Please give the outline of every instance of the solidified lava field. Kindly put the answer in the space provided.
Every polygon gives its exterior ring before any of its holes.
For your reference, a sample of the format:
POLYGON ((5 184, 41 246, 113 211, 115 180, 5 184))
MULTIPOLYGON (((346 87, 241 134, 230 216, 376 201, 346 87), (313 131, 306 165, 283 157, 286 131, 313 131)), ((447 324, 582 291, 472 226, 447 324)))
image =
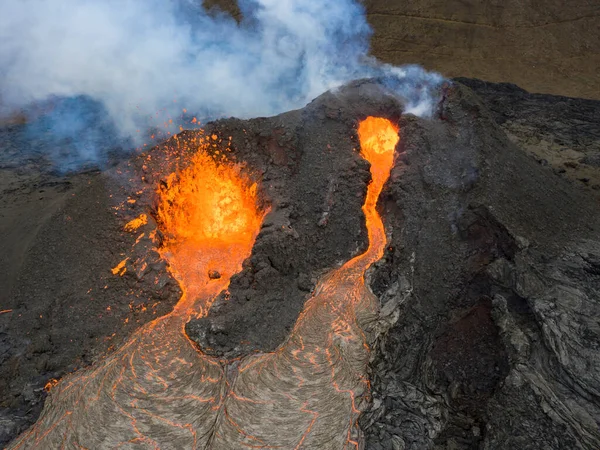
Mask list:
MULTIPOLYGON (((600 313, 600 225, 596 197, 517 147, 525 118, 516 125, 498 117, 516 117, 492 99, 494 86, 471 85, 492 107, 460 82, 445 86, 433 118, 425 120, 403 113, 404 107, 383 80, 361 80, 317 98, 305 108, 269 118, 221 120, 207 124, 202 131, 185 131, 143 154, 105 170, 64 177, 40 170, 34 161, 10 170, 15 187, 26 178, 30 184, 13 192, 11 231, 22 217, 37 217, 35 230, 21 229, 23 247, 6 245, 15 266, 3 275, 10 281, 7 313, 1 315, 2 431, 11 448, 325 448, 412 449, 441 448, 597 448, 600 444, 599 361, 594 349, 600 337, 594 318, 600 313), (388 145, 386 169, 368 156, 367 117, 380 117, 400 140, 380 139, 376 146, 388 145), (188 201, 200 192, 204 200, 188 201), (223 206, 205 211, 210 203, 223 206)), ((585 136, 593 141, 593 125, 585 136)))

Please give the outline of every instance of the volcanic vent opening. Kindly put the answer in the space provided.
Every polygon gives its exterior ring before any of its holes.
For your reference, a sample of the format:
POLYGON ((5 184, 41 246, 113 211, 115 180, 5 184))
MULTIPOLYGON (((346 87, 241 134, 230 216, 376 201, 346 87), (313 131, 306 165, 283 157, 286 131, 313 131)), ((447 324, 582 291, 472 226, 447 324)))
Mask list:
POLYGON ((365 271, 382 256, 386 243, 385 229, 376 208, 377 200, 390 173, 399 131, 390 121, 370 117, 359 123, 358 131, 362 156, 371 163, 371 178, 362 209, 365 215, 369 241, 368 249, 322 277, 311 294, 287 339, 274 352, 251 354, 233 361, 213 358, 199 351, 186 336, 184 326, 191 316, 207 314, 216 295, 228 286, 231 275, 241 270, 243 260, 250 255, 264 215, 257 199, 257 187, 234 166, 217 162, 201 148, 192 157, 188 167, 169 176, 158 190, 157 218, 164 236, 161 252, 183 289, 182 298, 173 313, 149 323, 136 332, 119 350, 88 368, 67 376, 52 390, 38 423, 14 443, 14 448, 219 448, 315 448, 338 449, 361 448, 363 438, 358 422, 360 415, 369 408, 370 386, 367 372, 378 312, 378 301, 365 283, 365 271))
POLYGON ((360 258, 374 251, 373 259, 368 259, 370 264, 381 258, 385 247, 385 230, 380 216, 376 210, 377 201, 385 183, 389 177, 394 161, 394 154, 395 148, 399 141, 399 128, 388 119, 370 116, 359 123, 358 132, 362 157, 371 164, 370 170, 372 179, 363 208, 369 237, 369 249, 360 258))
POLYGON ((264 215, 257 204, 257 185, 243 174, 240 167, 215 159, 201 149, 191 157, 190 164, 185 168, 171 174, 160 184, 157 192, 159 200, 156 212, 159 226, 164 235, 163 244, 159 250, 162 256, 169 262, 170 270, 181 286, 184 295, 173 312, 186 318, 206 315, 216 294, 227 286, 232 275, 240 271, 243 262, 250 254, 264 215))

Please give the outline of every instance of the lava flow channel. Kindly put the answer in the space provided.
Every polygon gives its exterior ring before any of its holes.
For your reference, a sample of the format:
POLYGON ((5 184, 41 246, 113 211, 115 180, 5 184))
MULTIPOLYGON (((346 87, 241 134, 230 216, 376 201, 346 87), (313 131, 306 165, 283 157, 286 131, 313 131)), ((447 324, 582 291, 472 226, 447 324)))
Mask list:
MULTIPOLYGON (((369 238, 367 251, 325 276, 318 284, 286 342, 275 352, 250 356, 237 361, 220 361, 198 352, 185 335, 183 326, 189 315, 205 313, 217 291, 227 286, 229 278, 249 253, 263 215, 256 206, 254 189, 236 174, 229 178, 236 189, 225 183, 222 190, 217 186, 205 200, 212 207, 225 206, 222 224, 230 231, 231 219, 240 219, 234 239, 220 239, 208 229, 202 229, 203 237, 188 235, 191 213, 174 219, 187 202, 181 198, 169 198, 162 211, 162 220, 172 232, 163 251, 184 290, 184 295, 173 313, 148 324, 137 332, 121 349, 92 367, 66 377, 51 392, 38 423, 13 443, 11 448, 128 449, 233 449, 237 448, 326 449, 359 448, 361 439, 357 419, 368 403, 369 387, 366 373, 369 356, 370 329, 377 316, 377 300, 365 284, 365 270, 382 256, 386 244, 385 230, 376 208, 377 200, 391 169, 399 131, 388 120, 370 117, 361 122, 358 129, 362 156, 371 163, 372 178, 363 207, 369 238), (187 268, 188 263, 200 264, 203 272, 222 270, 221 278, 197 278, 197 270, 187 268), (211 245, 203 262, 193 261, 203 245, 211 245), (186 239, 197 245, 194 252, 179 246, 186 239), (243 253, 233 249, 244 240, 243 253)), ((180 184, 207 174, 182 173, 170 182, 181 187, 177 195, 194 195, 195 191, 180 184)), ((198 156, 203 171, 218 168, 209 160, 198 156)), ((200 223, 215 224, 216 212, 209 221, 198 211, 200 223)))

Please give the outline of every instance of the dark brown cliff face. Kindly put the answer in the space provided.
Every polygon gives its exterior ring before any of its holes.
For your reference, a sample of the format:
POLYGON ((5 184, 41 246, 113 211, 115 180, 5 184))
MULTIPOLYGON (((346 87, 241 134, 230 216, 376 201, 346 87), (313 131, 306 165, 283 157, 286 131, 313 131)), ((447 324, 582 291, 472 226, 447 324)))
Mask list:
MULTIPOLYGON (((476 0, 422 0, 409 2, 401 0, 364 0, 367 18, 374 30, 372 42, 372 54, 383 61, 395 64, 420 64, 430 70, 438 71, 449 77, 462 76, 498 82, 511 82, 533 92, 548 93, 567 96, 600 99, 600 79, 596 73, 600 63, 600 56, 596 50, 600 45, 600 6, 596 0, 575 0, 567 5, 559 0, 494 1, 476 0)), ((204 3, 208 6, 217 6, 238 15, 235 0, 211 0, 204 3)))

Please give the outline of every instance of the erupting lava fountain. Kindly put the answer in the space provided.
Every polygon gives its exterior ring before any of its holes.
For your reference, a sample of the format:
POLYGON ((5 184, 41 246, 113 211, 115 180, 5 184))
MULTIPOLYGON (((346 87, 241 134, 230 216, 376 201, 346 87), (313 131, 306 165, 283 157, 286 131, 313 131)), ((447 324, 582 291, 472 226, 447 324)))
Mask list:
POLYGON ((265 214, 257 205, 257 189, 233 166, 216 162, 200 150, 195 153, 188 168, 171 175, 159 191, 158 219, 165 237, 161 252, 185 292, 172 313, 148 324, 135 333, 120 349, 91 367, 66 377, 52 390, 38 422, 11 445, 13 449, 40 448, 96 449, 101 448, 197 449, 201 448, 230 449, 238 448, 329 449, 360 448, 361 438, 357 420, 368 404, 369 388, 367 372, 373 323, 378 309, 377 301, 365 283, 365 273, 370 265, 382 257, 386 243, 385 229, 376 208, 377 200, 390 173, 398 140, 398 129, 387 119, 369 117, 360 123, 358 130, 362 156, 370 162, 372 178, 363 207, 369 239, 369 249, 321 279, 288 338, 275 352, 252 355, 231 362, 204 355, 186 336, 183 326, 191 316, 206 314, 215 296, 228 286, 231 277, 249 255, 265 214))

